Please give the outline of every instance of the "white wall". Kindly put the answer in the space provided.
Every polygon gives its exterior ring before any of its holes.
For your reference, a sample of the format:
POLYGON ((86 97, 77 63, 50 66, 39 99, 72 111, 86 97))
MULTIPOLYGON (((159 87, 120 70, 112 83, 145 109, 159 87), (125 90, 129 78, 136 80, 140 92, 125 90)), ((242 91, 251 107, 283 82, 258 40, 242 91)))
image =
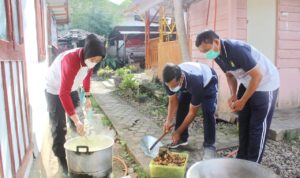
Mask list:
MULTIPOLYGON (((36 137, 38 150, 41 151, 42 142, 43 138, 45 132, 46 124, 48 124, 48 114, 46 108, 46 104, 44 91, 45 81, 45 73, 47 69, 48 65, 48 59, 42 62, 38 62, 38 53, 37 42, 36 27, 35 6, 34 1, 30 0, 25 0, 22 2, 23 8, 23 16, 24 36, 25 52, 27 68, 28 86, 29 96, 29 100, 31 108, 32 124, 33 129, 32 132, 36 137)), ((47 41, 47 29, 45 23, 45 44, 47 41)), ((45 13, 45 18, 44 22, 47 22, 47 14, 45 13)), ((47 43, 45 46, 47 47, 47 43)), ((46 9, 46 7, 43 8, 46 9)))
POLYGON ((263 53, 274 63, 275 61, 276 34, 276 0, 247 0, 247 18, 248 22, 247 27, 247 41, 254 46, 263 53))

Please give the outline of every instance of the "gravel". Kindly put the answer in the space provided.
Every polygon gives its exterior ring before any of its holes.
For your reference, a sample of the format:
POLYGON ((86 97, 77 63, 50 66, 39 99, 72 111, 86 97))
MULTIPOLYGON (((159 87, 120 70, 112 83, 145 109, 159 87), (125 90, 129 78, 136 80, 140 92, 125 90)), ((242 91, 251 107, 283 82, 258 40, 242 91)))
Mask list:
MULTIPOLYGON (((278 175, 283 178, 300 178, 300 142, 289 143, 283 142, 279 142, 268 139, 265 149, 264 155, 261 164, 271 169, 278 175)), ((232 148, 224 150, 218 152, 219 157, 224 157, 236 149, 237 148, 232 148)))
POLYGON ((277 142, 269 139, 266 145, 264 156, 262 162, 262 164, 272 169, 275 173, 279 175, 283 178, 300 178, 300 142, 289 143, 281 142, 277 142))

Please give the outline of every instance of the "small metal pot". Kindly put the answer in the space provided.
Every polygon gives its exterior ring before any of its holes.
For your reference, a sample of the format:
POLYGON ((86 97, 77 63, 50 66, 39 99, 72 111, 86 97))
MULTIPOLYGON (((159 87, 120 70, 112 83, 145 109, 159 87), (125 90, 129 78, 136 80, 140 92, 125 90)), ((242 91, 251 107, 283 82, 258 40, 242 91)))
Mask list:
POLYGON ((101 177, 106 177, 111 173, 112 169, 112 147, 115 141, 110 137, 102 135, 97 135, 93 136, 78 137, 68 140, 64 145, 66 152, 67 159, 69 172, 72 177, 80 177, 80 175, 84 175, 92 177, 103 178, 101 177))

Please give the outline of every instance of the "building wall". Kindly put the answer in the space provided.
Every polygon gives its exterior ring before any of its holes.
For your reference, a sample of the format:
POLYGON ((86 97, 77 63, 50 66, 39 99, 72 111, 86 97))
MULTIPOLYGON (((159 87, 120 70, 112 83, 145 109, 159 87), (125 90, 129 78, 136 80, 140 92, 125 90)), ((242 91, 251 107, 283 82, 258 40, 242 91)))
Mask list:
MULTIPOLYGON (((31 108, 31 112, 33 128, 33 132, 37 137, 38 147, 40 148, 41 143, 43 134, 42 133, 44 129, 44 125, 48 122, 48 116, 46 108, 45 93, 44 95, 45 85, 45 76, 48 66, 48 58, 41 62, 38 59, 38 53, 36 29, 35 6, 34 1, 28 0, 24 0, 23 12, 24 22, 24 33, 25 51, 28 73, 28 85, 29 97, 31 108)), ((45 34, 49 33, 47 31, 46 24, 44 24, 45 34)), ((44 22, 47 22, 47 16, 45 11, 45 16, 44 14, 45 19, 44 22)), ((47 47, 47 35, 45 41, 47 47)), ((45 6, 44 9, 48 9, 45 6)))
POLYGON ((247 28, 247 42, 251 44, 261 51, 274 63, 276 58, 275 56, 276 54, 275 50, 276 46, 276 14, 277 8, 276 10, 277 3, 273 0, 266 0, 262 1, 258 0, 247 1, 247 15, 248 19, 247 28))
POLYGON ((225 118, 227 117, 226 113, 228 113, 229 109, 227 105, 227 99, 230 95, 227 83, 226 77, 219 67, 211 61, 204 59, 202 55, 195 46, 195 42, 197 34, 205 29, 215 29, 221 38, 233 38, 243 40, 245 40, 247 36, 246 17, 246 7, 247 5, 246 0, 217 0, 217 6, 215 7, 215 0, 203 0, 192 4, 188 10, 189 16, 189 24, 188 24, 191 52, 192 60, 195 61, 207 64, 214 68, 217 72, 219 77, 219 87, 218 108, 218 112, 221 118, 225 118), (215 19, 215 13, 216 15, 216 22, 215 19))
MULTIPOLYGON (((31 101, 28 96, 29 85, 28 84, 28 71, 32 70, 36 71, 35 75, 39 75, 35 69, 27 69, 31 65, 27 63, 26 58, 33 57, 27 55, 32 53, 25 49, 25 45, 36 49, 37 45, 33 45, 38 41, 28 41, 28 39, 34 37, 35 33, 26 27, 25 23, 32 24, 32 19, 28 19, 28 15, 34 12, 34 1, 29 1, 31 4, 24 1, 4 1, 12 6, 6 5, 6 20, 14 23, 8 23, 8 28, 5 29, 13 36, 9 36, 6 40, 1 39, 0 76, 0 148, 0 177, 7 178, 15 177, 18 178, 28 177, 29 169, 33 158, 32 153, 32 115, 29 110, 30 102, 31 101), (27 7, 32 7, 30 10, 26 11, 27 7)), ((36 84, 39 84, 39 79, 36 84)))
POLYGON ((300 0, 278 0, 277 23, 277 53, 276 55, 277 59, 276 63, 280 73, 281 84, 278 103, 279 108, 283 108, 300 107, 300 84, 299 80, 300 74, 300 0))
MULTIPOLYGON (((261 9, 261 4, 257 5, 254 2, 245 0, 217 0, 217 10, 216 31, 220 36, 222 38, 231 38, 250 42, 268 56, 278 68, 280 74, 281 84, 278 100, 278 108, 285 108, 300 107, 300 82, 296 82, 300 76, 300 0, 277 0, 276 4, 272 3, 272 8, 271 9, 267 3, 263 8, 269 8, 267 12, 261 9), (254 11, 264 17, 269 17, 270 20, 266 20, 266 24, 262 21, 256 22, 248 30, 247 20, 253 20, 254 11), (266 26, 263 28, 268 28, 268 26, 274 26, 274 19, 275 21, 275 32, 271 27, 270 31, 265 29, 257 32, 253 29, 253 26, 261 27, 260 23, 266 26), (271 44, 275 42, 275 50, 268 49, 268 44, 271 44), (265 34, 269 40, 265 44, 266 40, 265 34), (275 4, 276 6, 275 13, 273 12, 275 4), (254 35, 263 35, 258 38, 254 35), (247 12, 253 8, 250 14, 247 12), (271 16, 275 14, 275 18, 271 16)), ((207 21, 208 6, 209 0, 202 0, 191 5, 188 10, 189 16, 189 31, 192 60, 208 64, 217 70, 219 77, 220 88, 219 93, 221 97, 219 97, 219 112, 228 111, 228 108, 225 100, 229 95, 225 76, 216 65, 203 59, 203 58, 194 45, 197 33, 198 33, 204 29, 214 29, 214 14, 215 10, 214 5, 214 0, 210 0, 210 6, 208 19, 207 21)), ((274 48, 273 44, 271 47, 274 48)))
POLYGON ((14 59, 10 59, 6 61, 0 61, 0 124, 0 152, 1 156, 0 163, 1 167, 0 173, 3 173, 4 178, 11 178, 15 176, 19 176, 24 174, 24 171, 22 171, 26 166, 29 159, 28 158, 32 152, 31 152, 30 125, 27 109, 26 94, 25 88, 24 71, 24 61, 21 59, 18 60, 14 59))
MULTIPOLYGON (((38 58, 38 52, 37 37, 36 24, 35 3, 31 0, 24 0, 22 4, 23 6, 23 19, 25 54, 26 61, 27 67, 28 87, 31 118, 32 124, 32 135, 34 138, 34 144, 35 149, 41 151, 42 147, 42 143, 45 131, 46 126, 48 123, 48 116, 46 108, 46 104, 44 91, 45 83, 45 76, 48 66, 48 58, 41 62, 38 58)), ((29 166, 26 173, 25 177, 29 175, 30 165, 29 166)), ((47 34, 47 28, 44 23, 45 34, 47 34)), ((45 23, 46 21, 47 15, 44 11, 45 23)), ((47 47, 47 35, 45 41, 47 47)), ((44 9, 48 9, 45 6, 44 9)))

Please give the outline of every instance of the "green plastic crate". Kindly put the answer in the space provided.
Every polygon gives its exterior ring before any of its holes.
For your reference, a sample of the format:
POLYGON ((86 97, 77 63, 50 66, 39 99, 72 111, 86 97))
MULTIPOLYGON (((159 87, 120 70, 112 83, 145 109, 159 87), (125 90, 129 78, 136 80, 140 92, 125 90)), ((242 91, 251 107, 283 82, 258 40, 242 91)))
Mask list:
POLYGON ((151 160, 149 165, 150 169, 150 174, 151 178, 184 178, 186 170, 188 158, 188 154, 186 153, 176 153, 172 152, 172 154, 177 154, 181 157, 185 157, 186 159, 186 160, 183 166, 170 166, 158 165, 154 164, 154 160, 153 159, 151 160))

